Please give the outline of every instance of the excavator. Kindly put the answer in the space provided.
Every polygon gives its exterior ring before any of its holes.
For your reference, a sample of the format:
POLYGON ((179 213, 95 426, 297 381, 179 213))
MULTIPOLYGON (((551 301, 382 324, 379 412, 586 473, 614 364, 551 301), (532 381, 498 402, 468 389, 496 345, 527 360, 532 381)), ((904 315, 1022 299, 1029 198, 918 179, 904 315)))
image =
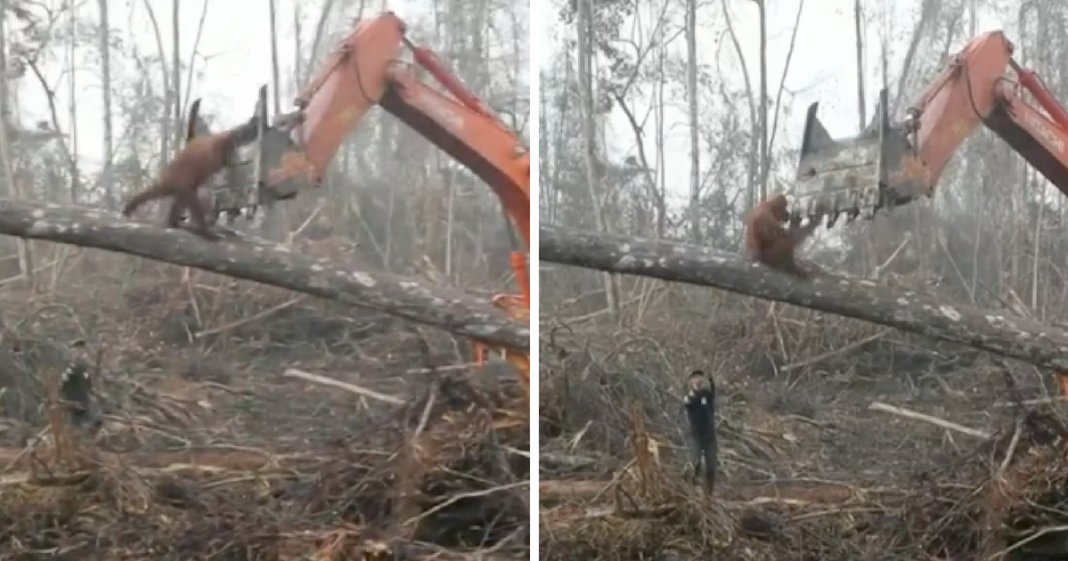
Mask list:
POLYGON ((929 84, 899 124, 890 120, 887 91, 883 88, 874 120, 857 137, 833 139, 816 115, 818 101, 808 108, 796 181, 792 221, 826 219, 829 228, 844 214, 851 223, 861 214, 872 219, 878 211, 904 205, 924 196, 930 199, 946 165, 959 147, 982 123, 997 134, 1061 191, 1068 196, 1068 115, 1034 71, 1021 67, 1013 58, 1014 46, 1001 31, 991 31, 973 38, 929 84))
MULTIPOLYGON (((1063 193, 1068 196, 1068 113, 1041 81, 1037 73, 1020 65, 1013 58, 1014 46, 1001 31, 990 31, 972 39, 921 93, 916 103, 907 109, 903 122, 890 121, 887 90, 881 90, 878 109, 872 123, 857 137, 833 139, 816 116, 818 102, 808 107, 790 220, 795 224, 803 220, 826 221, 829 228, 844 214, 850 223, 862 214, 869 220, 881 210, 904 205, 922 197, 931 197, 947 163, 962 143, 982 124, 999 136, 1063 193)), ((1061 394, 1068 397, 1068 374, 1057 373, 1061 394)))
MULTIPOLYGON (((489 109, 485 103, 449 72, 430 49, 415 45, 406 35, 406 24, 392 12, 384 12, 374 17, 358 21, 353 31, 339 43, 294 102, 295 110, 267 119, 267 85, 261 86, 255 112, 259 128, 256 140, 241 149, 230 168, 217 175, 210 189, 214 217, 252 217, 259 207, 295 198, 298 194, 320 186, 332 158, 345 139, 372 107, 378 105, 446 152, 488 184, 500 201, 507 219, 506 230, 512 246, 511 265, 519 293, 494 295, 492 303, 518 322, 529 323, 530 294, 527 261, 530 239, 529 151, 514 132, 489 109), (416 65, 435 79, 444 91, 431 87, 418 79, 416 65), (405 48, 411 53, 412 63, 401 59, 405 48), (522 247, 512 227, 519 231, 522 247)), ((476 342, 474 353, 478 366, 490 361, 511 364, 529 389, 529 355, 509 349, 498 349, 476 342)), ((190 106, 186 138, 210 132, 199 114, 199 99, 190 106)))

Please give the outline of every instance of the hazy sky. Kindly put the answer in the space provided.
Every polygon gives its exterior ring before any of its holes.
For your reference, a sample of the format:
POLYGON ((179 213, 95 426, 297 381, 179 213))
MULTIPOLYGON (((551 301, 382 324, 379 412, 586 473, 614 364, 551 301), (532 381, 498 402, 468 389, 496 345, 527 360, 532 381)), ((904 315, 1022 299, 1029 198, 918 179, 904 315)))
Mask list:
MULTIPOLYGON (((814 101, 820 101, 819 117, 833 136, 849 136, 858 133, 855 45, 852 0, 808 0, 805 4, 791 64, 785 83, 786 89, 795 93, 792 114, 780 116, 781 128, 776 143, 777 147, 799 145, 807 106, 814 101)), ((685 99, 679 99, 669 111, 666 128, 666 153, 672 154, 666 166, 669 189, 679 202, 689 188, 689 131, 685 110, 685 99)), ((768 10, 769 95, 774 99, 788 49, 799 0, 774 0, 768 10)), ((729 0, 736 30, 743 45, 754 89, 758 84, 759 39, 756 8, 751 1, 729 0)), ((866 92, 868 99, 866 112, 869 120, 881 85, 881 19, 877 13, 870 13, 866 41, 866 92)), ((720 1, 704 2, 698 17, 699 30, 704 34, 698 38, 699 63, 713 68, 722 22, 720 1)), ((562 37, 571 36, 574 32, 559 22, 555 12, 540 20, 537 30, 547 48, 536 54, 541 65, 549 65, 562 37)), ((633 134, 622 113, 617 111, 608 119, 610 150, 617 154, 635 154, 633 134)), ((898 29, 912 29, 915 17, 911 9, 914 2, 897 2, 893 4, 898 29)), ((728 43, 720 49, 724 69, 735 69, 736 74, 724 78, 739 87, 743 84, 733 49, 728 43)), ((891 43, 890 56, 891 80, 906 46, 891 43)), ((648 153, 652 154, 655 140, 651 134, 646 137, 648 153)), ((680 54, 685 54, 685 42, 680 38, 674 46, 680 54)), ((748 113, 746 102, 739 98, 736 110, 748 113)), ((779 177, 788 177, 793 170, 779 169, 779 177)), ((703 155, 702 169, 708 169, 707 155, 703 155)), ((981 25, 980 32, 989 28, 981 25)))
MULTIPOLYGON (((267 2, 246 0, 208 0, 206 16, 195 62, 192 98, 202 97, 201 111, 218 117, 222 124, 229 125, 251 116, 259 86, 271 82, 270 23, 267 2)), ((83 60, 77 75, 79 158, 84 170, 94 174, 103 163, 102 130, 102 97, 98 65, 94 54, 92 59, 83 60)), ((111 28, 124 41, 135 40, 143 56, 159 52, 143 0, 111 2, 111 28)), ((289 110, 292 92, 286 87, 294 58, 294 0, 277 0, 280 70, 282 86, 282 111, 289 110)), ((36 80, 30 76, 20 82, 21 121, 25 127, 49 118, 47 102, 36 80)), ((204 4, 204 0, 185 0, 180 3, 181 47, 184 63, 188 64, 204 4)), ((63 71, 66 66, 62 49, 55 49, 59 60, 45 67, 44 72, 54 85, 58 82, 57 103, 61 110, 60 119, 64 132, 69 130, 69 91, 63 71)), ((171 28, 172 0, 149 0, 161 27, 163 44, 169 63, 173 42, 171 28)), ((386 6, 411 23, 430 16, 418 0, 390 0, 386 6)), ((310 43, 321 2, 304 2, 302 40, 310 43)), ((113 80, 129 77, 135 70, 118 51, 112 51, 113 80)), ((335 20, 348 22, 356 4, 351 2, 337 2, 335 20)), ((97 21, 96 2, 83 2, 80 13, 91 22, 97 21)), ((367 13, 377 13, 381 3, 374 1, 367 13)), ((116 121, 114 133, 117 141, 122 132, 120 123, 116 121)), ((413 37, 417 43, 429 44, 432 38, 413 37)), ((186 74, 183 70, 182 96, 186 89, 186 74)), ((321 44, 320 52, 330 46, 321 44)))
MULTIPOLYGON (((806 105, 820 99, 820 117, 835 136, 855 134, 857 126, 852 0, 807 0, 786 85, 794 93, 792 114, 779 117, 786 133, 779 132, 778 146, 798 144, 806 105)), ((196 60, 192 97, 202 97, 202 111, 222 117, 226 125, 250 116, 258 86, 271 80, 268 3, 245 0, 210 0, 196 60)), ((79 156, 85 171, 95 172, 102 162, 99 69, 94 60, 82 60, 77 76, 79 156)), ((769 79, 772 89, 778 84, 799 0, 774 0, 769 11, 769 79)), ((667 167, 671 189, 681 195, 687 188, 689 143, 683 98, 669 108, 668 151, 676 157, 667 167)), ((112 26, 124 40, 132 36, 143 54, 156 53, 157 47, 142 0, 112 3, 112 26)), ((560 45, 559 38, 574 31, 558 22, 556 2, 536 2, 545 11, 531 20, 542 48, 531 57, 535 64, 546 64, 560 45)), ((293 32, 294 3, 301 0, 277 0, 283 111, 292 95, 287 86, 295 50, 293 32)), ((758 51, 756 12, 751 1, 729 0, 750 68, 754 74, 758 51)), ((703 35, 698 44, 700 63, 711 66, 722 27, 719 1, 704 4, 699 23, 703 35)), ((870 114, 880 81, 879 59, 880 25, 877 14, 870 13, 867 40, 868 110, 870 114)), ((47 103, 36 82, 30 77, 20 83, 21 120, 25 126, 47 117, 47 103)), ((181 47, 187 64, 204 2, 187 0, 181 2, 181 47)), ((618 140, 609 148, 616 154, 633 153, 633 136, 621 114, 611 117, 607 138, 618 140)), ((69 130, 67 108, 70 97, 65 81, 60 80, 65 63, 62 58, 44 69, 57 89, 62 128, 69 130)), ((425 0, 391 0, 384 5, 412 23, 432 17, 425 0)), ((164 47, 169 59, 172 42, 170 28, 172 0, 150 0, 162 28, 164 47)), ((304 41, 310 41, 320 3, 304 3, 304 41)), ((895 2, 897 26, 912 27, 912 2, 895 2)), ((116 53, 112 54, 115 80, 130 76, 135 69, 116 53)), ((724 70, 737 69, 732 50, 727 46, 720 49, 724 70)), ((340 1, 337 19, 347 21, 356 3, 340 1)), ((82 3, 82 12, 90 22, 96 19, 96 3, 82 3)), ((892 69, 904 49, 904 45, 894 45, 891 55, 892 69)), ((432 46, 432 38, 415 38, 419 42, 432 46)), ((674 47, 684 53, 685 44, 680 39, 674 47)), ((726 78, 741 85, 739 74, 726 78)), ((383 4, 370 2, 374 14, 383 4)), ((742 100, 737 110, 748 111, 742 100)), ((123 131, 116 122, 116 138, 123 131)))

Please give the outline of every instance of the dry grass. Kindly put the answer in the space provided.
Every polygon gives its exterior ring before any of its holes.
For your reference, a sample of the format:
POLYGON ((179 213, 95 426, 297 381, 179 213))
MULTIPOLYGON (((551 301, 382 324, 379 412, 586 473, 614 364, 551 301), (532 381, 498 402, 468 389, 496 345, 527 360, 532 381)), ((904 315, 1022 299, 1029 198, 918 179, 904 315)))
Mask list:
POLYGON ((541 555, 543 559, 898 560, 934 559, 1061 560, 1068 552, 1068 438, 1059 405, 1037 405, 1025 411, 1020 400, 1043 396, 1050 381, 1032 370, 955 346, 936 344, 856 322, 687 287, 647 290, 647 300, 629 306, 618 324, 563 306, 542 317, 541 358, 541 555), (702 368, 716 377, 719 399, 721 477, 713 498, 684 478, 682 385, 690 368, 702 368), (876 400, 994 434, 991 440, 869 408, 876 400))
POLYGON ((4 327, 0 341, 0 406, 0 560, 329 560, 406 558, 526 558, 528 549, 528 412, 523 391, 515 384, 504 384, 491 396, 462 369, 436 370, 435 366, 462 363, 451 337, 409 328, 388 317, 215 276, 101 254, 92 267, 77 269, 78 285, 35 296, 8 286, 0 296, 4 327), (81 336, 103 351, 102 371, 95 381, 106 415, 105 427, 96 435, 77 433, 44 415, 45 379, 63 363, 65 342, 81 336), (296 368, 359 385, 403 400, 403 406, 284 376, 286 368, 296 368), (69 445, 55 451, 56 434, 69 445))

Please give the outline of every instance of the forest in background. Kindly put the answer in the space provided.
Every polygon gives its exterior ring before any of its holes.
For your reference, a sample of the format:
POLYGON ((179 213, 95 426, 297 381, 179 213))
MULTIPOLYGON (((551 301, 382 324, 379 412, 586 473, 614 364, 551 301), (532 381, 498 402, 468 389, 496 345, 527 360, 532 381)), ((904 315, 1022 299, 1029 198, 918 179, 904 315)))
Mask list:
POLYGON ((1035 70, 1058 99, 1068 100, 1066 4, 1052 1, 978 0, 807 0, 579 0, 557 3, 549 40, 557 49, 540 57, 540 217, 550 236, 543 238, 540 268, 540 555, 550 561, 593 559, 855 560, 969 559, 1050 561, 1068 556, 1064 450, 1068 429, 1052 371, 967 346, 983 337, 936 340, 921 320, 900 331, 910 301, 949 313, 971 304, 978 324, 1007 323, 1023 339, 1040 339, 1056 328, 1021 328, 1025 318, 1060 326, 1068 297, 1065 198, 995 134, 981 128, 962 145, 942 176, 935 195, 874 219, 819 230, 800 255, 849 280, 825 279, 808 284, 758 269, 722 253, 634 239, 650 238, 742 253, 743 218, 764 195, 790 189, 807 105, 820 99, 820 117, 835 138, 854 136, 870 121, 881 86, 886 85, 896 119, 971 36, 1000 27, 1016 46, 1015 60, 1035 70), (687 417, 682 408, 686 377, 696 369, 714 381, 718 468, 712 492, 691 478, 687 417), (873 313, 843 317, 832 301, 838 296, 873 313), (838 66, 812 57, 834 50, 838 66))
MULTIPOLYGON (((764 194, 787 189, 795 170, 804 108, 793 101, 806 92, 790 88, 791 83, 809 87, 823 75, 805 76, 805 52, 795 52, 796 37, 825 33, 811 1, 769 2, 768 10, 797 24, 773 29, 779 49, 761 48, 761 2, 716 1, 711 3, 622 1, 593 3, 588 19, 589 45, 579 38, 580 4, 556 4, 558 47, 541 73, 541 219, 548 224, 689 241, 740 252, 742 218, 764 194), (694 171, 681 182, 678 166, 694 171), (677 136, 690 135, 683 154, 677 136)), ((939 294, 994 308, 1006 304, 1044 319, 1068 299, 1064 254, 1064 197, 991 131, 981 129, 964 143, 942 177, 935 197, 873 220, 820 232, 807 254, 818 263, 863 276, 875 271, 912 277, 920 286, 936 284, 939 294)), ((870 120, 881 85, 886 83, 897 119, 953 53, 979 32, 1001 28, 1016 45, 1015 59, 1035 71, 1061 101, 1068 98, 1063 54, 1068 46, 1064 3, 997 0, 914 0, 890 3, 842 0, 834 4, 838 14, 858 15, 860 45, 856 29, 835 29, 841 50, 861 51, 864 105, 858 106, 857 64, 837 69, 836 80, 852 84, 821 104, 821 117, 854 123, 831 131, 837 137, 854 135, 870 120)), ((609 305, 597 274, 588 272, 555 273, 550 267, 543 279, 544 310, 590 290, 603 293, 591 309, 609 305), (564 279, 586 279, 578 286, 565 287, 564 279)))
MULTIPOLYGON (((0 210, 9 234, 22 234, 20 216, 81 235, 69 245, 4 236, 0 251, 0 559, 228 559, 245 561, 383 559, 527 559, 529 546, 529 390, 512 368, 476 369, 467 337, 399 318, 416 307, 406 297, 422 298, 424 313, 444 318, 458 301, 491 308, 490 296, 515 290, 508 265, 511 246, 501 205, 489 186, 387 112, 373 108, 336 152, 323 186, 232 226, 248 236, 209 245, 188 233, 127 224, 117 213, 123 199, 148 185, 180 147, 190 102, 201 97, 201 111, 215 131, 250 118, 258 87, 268 83, 269 113, 292 110, 291 101, 335 44, 353 30, 357 19, 392 9, 407 25, 409 39, 436 52, 447 67, 524 139, 530 136, 528 6, 499 0, 379 1, 0 0, 0 210), (322 288, 332 280, 386 292, 348 297, 322 288), (307 282, 288 283, 270 275, 285 270, 307 282), (39 218, 42 212, 69 213, 70 220, 39 218), (101 231, 112 239, 96 245, 88 237, 101 231), (204 261, 173 259, 175 250, 204 261), (213 261, 246 267, 244 275, 213 261)), ((162 221, 162 213, 146 205, 132 220, 162 221)))
MULTIPOLYGON (((146 185, 174 153, 190 101, 203 96, 202 109, 213 128, 231 126, 251 115, 258 85, 269 84, 272 110, 290 111, 292 99, 332 46, 350 32, 358 18, 391 9, 408 22, 410 37, 418 44, 429 46, 464 83, 480 96, 523 138, 527 138, 530 112, 528 18, 506 2, 444 0, 420 2, 295 2, 283 0, 250 6, 248 22, 270 23, 264 14, 273 8, 274 33, 265 33, 259 64, 277 57, 255 83, 224 83, 230 97, 247 96, 247 106, 217 103, 203 93, 220 87, 202 79, 217 54, 198 50, 205 22, 214 17, 233 17, 232 7, 206 0, 95 2, 4 0, 0 42, 5 46, 0 65, 7 69, 0 81, 0 109, 9 128, 9 174, 0 177, 0 195, 116 208, 119 200, 146 185), (196 12, 197 27, 180 27, 196 12), (41 110, 27 115, 24 104, 41 110)), ((499 202, 479 180, 390 115, 373 110, 337 153, 323 190, 281 207, 259 232, 280 241, 311 217, 313 224, 304 230, 317 239, 329 235, 359 244, 361 261, 387 270, 443 275, 458 284, 476 282, 491 289, 503 285, 509 247, 499 202)), ((18 274, 17 261, 0 255, 0 278, 18 274)))

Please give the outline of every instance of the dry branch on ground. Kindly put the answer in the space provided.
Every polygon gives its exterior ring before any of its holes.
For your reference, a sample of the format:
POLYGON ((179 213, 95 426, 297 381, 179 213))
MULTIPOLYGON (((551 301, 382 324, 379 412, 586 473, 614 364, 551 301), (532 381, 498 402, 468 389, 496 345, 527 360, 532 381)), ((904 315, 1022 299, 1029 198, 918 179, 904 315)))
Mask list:
POLYGON ((455 368, 427 373, 425 367, 454 361, 452 339, 442 332, 387 329, 395 322, 376 313, 353 317, 349 306, 327 301, 290 305, 253 323, 236 322, 293 298, 284 291, 201 274, 188 284, 169 268, 146 266, 127 284, 106 276, 123 274, 111 267, 60 293, 30 298, 13 291, 0 294, 5 321, 0 332, 0 392, 27 403, 21 416, 0 409, 0 559, 130 559, 251 561, 381 559, 526 559, 528 548, 528 400, 518 384, 501 384, 492 409, 481 406, 462 390, 471 374, 455 368), (90 327, 89 340, 107 347, 97 387, 106 421, 95 435, 76 433, 57 416, 42 417, 39 378, 57 369, 43 348, 68 339, 82 327, 90 327), (289 366, 299 367, 403 399, 403 403, 381 401, 284 375, 289 366), (170 338, 165 327, 179 319, 228 326, 227 337, 195 338, 181 328, 170 338), (227 297, 234 284, 240 286, 242 298, 227 297))
POLYGON ((718 559, 722 561, 980 559, 991 561, 1049 561, 1066 558, 1049 553, 1068 540, 1063 513, 1068 511, 1062 482, 1068 471, 1058 405, 1041 404, 1051 418, 1034 424, 1022 405, 1049 381, 1031 368, 984 353, 831 315, 814 315, 808 310, 777 306, 772 313, 728 293, 665 284, 664 294, 642 310, 628 309, 619 322, 606 319, 567 323, 553 331, 556 318, 543 318, 541 349, 541 455, 551 454, 552 462, 542 462, 540 482, 540 558, 552 561, 576 559, 718 559), (722 477, 711 499, 690 481, 683 435, 687 424, 680 403, 688 367, 705 366, 717 379, 722 477), (875 400, 898 406, 875 413, 868 408, 875 400), (641 470, 646 442, 655 453, 641 470), (644 419, 641 431, 631 420, 635 408, 644 419), (786 372, 775 363, 798 364, 786 372), (991 408, 1009 399, 1012 407, 991 408), (1011 547, 1013 555, 995 556, 1011 547))
POLYGON ((1025 423, 1029 427, 1010 444, 1008 438, 986 442, 970 459, 928 475, 926 482, 910 487, 861 488, 842 481, 776 481, 729 485, 710 498, 664 470, 653 475, 654 485, 642 485, 637 477, 624 476, 614 480, 541 481, 541 554, 547 560, 668 558, 755 561, 790 559, 854 560, 973 559, 1028 561, 1050 561, 1068 556, 1068 494, 1064 492, 1068 470, 1063 448, 1067 433, 1055 418, 1032 412, 1025 423), (1013 456, 1000 469, 995 465, 1011 452, 1013 456))
POLYGON ((0 198, 0 234, 99 248, 201 269, 377 310, 492 344, 499 344, 523 351, 529 350, 529 327, 518 324, 499 309, 486 302, 455 289, 428 285, 417 280, 389 274, 356 270, 325 260, 314 259, 278 245, 237 237, 209 243, 190 233, 128 220, 108 211, 0 198))

